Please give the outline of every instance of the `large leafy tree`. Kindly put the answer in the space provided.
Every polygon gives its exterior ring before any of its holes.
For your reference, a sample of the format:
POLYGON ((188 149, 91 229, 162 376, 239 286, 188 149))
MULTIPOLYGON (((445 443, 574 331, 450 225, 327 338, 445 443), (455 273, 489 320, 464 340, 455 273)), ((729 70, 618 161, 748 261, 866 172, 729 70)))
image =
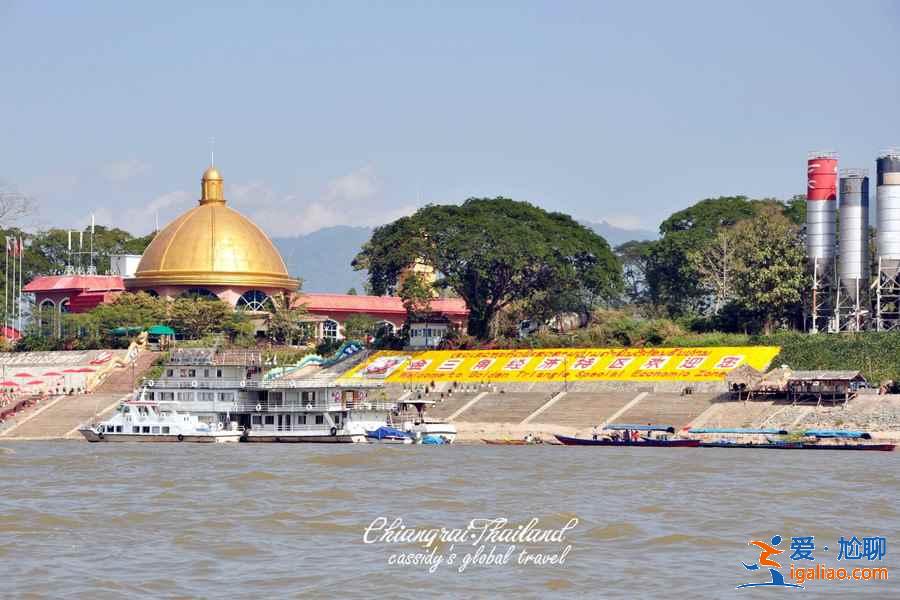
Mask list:
POLYGON ((764 333, 770 333, 776 325, 794 320, 801 309, 803 291, 805 286, 805 251, 801 240, 799 227, 775 204, 762 206, 754 218, 738 223, 735 227, 735 253, 738 265, 735 291, 741 305, 760 316, 764 333))
POLYGON ((470 311, 468 326, 469 333, 483 339, 492 337, 492 327, 499 312, 514 302, 524 303, 532 314, 543 315, 562 310, 589 310, 595 303, 613 300, 622 288, 620 266, 605 240, 567 215, 548 212, 530 204, 503 198, 471 198, 461 205, 429 205, 412 215, 376 229, 371 239, 353 261, 354 269, 368 269, 371 288, 375 294, 394 293, 402 271, 418 258, 431 265, 441 274, 436 283, 437 288, 450 289, 465 300, 470 311))
POLYGON ((708 288, 703 283, 690 259, 690 255, 699 251, 715 238, 720 228, 731 226, 740 221, 753 217, 758 201, 751 200, 744 196, 730 196, 705 199, 692 206, 673 214, 660 225, 661 238, 653 243, 646 256, 646 274, 648 294, 653 305, 670 316, 679 316, 700 312, 706 309, 710 299, 708 288))
POLYGON ((624 302, 636 307, 643 307, 648 301, 646 275, 648 254, 655 242, 647 240, 633 240, 624 243, 615 248, 615 253, 622 267, 623 282, 624 286, 623 297, 624 302))

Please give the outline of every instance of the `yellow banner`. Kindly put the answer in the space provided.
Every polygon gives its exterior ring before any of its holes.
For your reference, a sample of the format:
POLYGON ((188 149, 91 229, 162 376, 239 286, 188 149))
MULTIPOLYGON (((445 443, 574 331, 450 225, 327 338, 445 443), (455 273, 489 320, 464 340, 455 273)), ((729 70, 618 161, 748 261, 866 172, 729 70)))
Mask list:
POLYGON ((773 346, 747 346, 749 347, 541 349, 401 352, 397 351, 381 351, 344 375, 344 378, 382 380, 396 383, 441 381, 482 382, 543 381, 556 382, 587 380, 655 381, 668 380, 691 381, 721 381, 729 371, 743 364, 747 364, 759 370, 766 370, 781 348, 773 346))

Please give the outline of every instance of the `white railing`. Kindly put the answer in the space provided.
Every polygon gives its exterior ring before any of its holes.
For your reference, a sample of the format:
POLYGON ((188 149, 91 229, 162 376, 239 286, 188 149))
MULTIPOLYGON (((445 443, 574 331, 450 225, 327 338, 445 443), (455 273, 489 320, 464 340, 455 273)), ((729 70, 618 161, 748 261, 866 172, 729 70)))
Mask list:
POLYGON ((235 404, 231 410, 235 412, 267 412, 271 413, 307 411, 328 411, 333 412, 347 410, 370 410, 387 411, 394 410, 397 406, 396 402, 380 401, 350 401, 336 402, 330 401, 328 402, 297 402, 265 403, 239 402, 235 404))

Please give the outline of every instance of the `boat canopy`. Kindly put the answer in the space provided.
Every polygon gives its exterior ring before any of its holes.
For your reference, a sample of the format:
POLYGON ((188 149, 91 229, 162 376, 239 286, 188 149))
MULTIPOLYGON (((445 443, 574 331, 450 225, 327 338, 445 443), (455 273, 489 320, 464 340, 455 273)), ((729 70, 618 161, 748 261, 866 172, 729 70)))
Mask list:
POLYGON ((804 435, 822 438, 838 438, 861 439, 871 439, 871 435, 866 432, 839 430, 827 430, 811 429, 803 432, 804 435))
POLYGON ((411 437, 407 432, 394 428, 386 426, 382 426, 375 430, 366 432, 367 437, 381 440, 387 438, 400 438, 411 437))
POLYGON ((752 434, 775 435, 787 435, 789 431, 782 429, 764 429, 742 428, 691 428, 688 433, 701 434, 752 434))
POLYGON ((657 426, 651 425, 627 424, 611 424, 605 426, 605 429, 610 430, 620 430, 643 431, 661 431, 671 433, 675 433, 674 426, 661 425, 657 426))

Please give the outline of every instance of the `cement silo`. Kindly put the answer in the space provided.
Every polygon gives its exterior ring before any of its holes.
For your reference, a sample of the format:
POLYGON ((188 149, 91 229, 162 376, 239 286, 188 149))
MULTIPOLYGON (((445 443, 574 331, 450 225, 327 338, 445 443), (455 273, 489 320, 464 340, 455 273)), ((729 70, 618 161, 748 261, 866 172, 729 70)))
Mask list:
POLYGON ((832 313, 832 304, 831 300, 834 275, 837 186, 837 169, 838 159, 835 152, 809 152, 807 166, 808 174, 807 197, 807 225, 806 229, 807 253, 811 278, 810 309, 810 331, 814 333, 823 328, 827 329, 832 313))
POLYGON ((877 158, 876 200, 877 204, 877 255, 879 271, 876 292, 876 323, 879 330, 896 329, 900 323, 900 247, 900 149, 892 149, 884 152, 877 158))
POLYGON ((863 169, 846 169, 841 171, 839 185, 839 247, 838 272, 839 284, 837 288, 836 307, 837 326, 841 330, 858 331, 862 329, 868 311, 865 300, 868 287, 869 264, 868 223, 869 189, 868 172, 863 169))

